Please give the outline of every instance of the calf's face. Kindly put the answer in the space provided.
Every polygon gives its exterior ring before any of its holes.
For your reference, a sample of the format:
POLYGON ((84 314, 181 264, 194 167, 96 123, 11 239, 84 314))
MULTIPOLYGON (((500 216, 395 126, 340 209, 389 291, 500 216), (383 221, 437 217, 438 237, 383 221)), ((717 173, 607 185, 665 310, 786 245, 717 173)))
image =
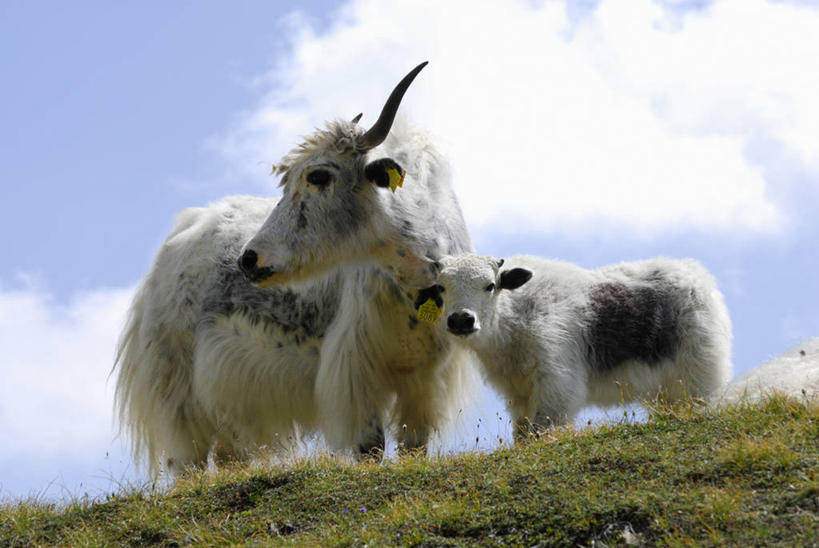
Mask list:
POLYGON ((479 256, 472 254, 444 257, 438 261, 439 274, 437 284, 421 291, 416 302, 417 307, 430 298, 435 299, 438 306, 444 309, 443 316, 448 332, 461 337, 477 336, 483 325, 490 325, 494 322, 497 308, 497 299, 501 291, 515 289, 527 282, 532 276, 532 272, 526 269, 518 268, 503 270, 503 259, 497 259, 490 256, 479 256))

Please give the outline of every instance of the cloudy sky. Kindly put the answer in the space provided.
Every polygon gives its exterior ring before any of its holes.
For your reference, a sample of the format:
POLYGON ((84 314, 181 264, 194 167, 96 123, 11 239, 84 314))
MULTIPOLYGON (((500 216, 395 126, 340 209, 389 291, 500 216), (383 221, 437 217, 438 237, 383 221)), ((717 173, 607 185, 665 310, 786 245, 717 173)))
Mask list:
POLYGON ((456 190, 478 250, 500 256, 527 252, 592 266, 659 255, 699 258, 717 277, 733 317, 735 372, 744 372, 819 332, 819 263, 816 240, 819 229, 819 10, 804 2, 749 0, 449 1, 307 1, 295 9, 262 0, 225 5, 219 2, 11 2, 0 4, 0 250, 0 496, 96 494, 135 476, 113 424, 111 368, 115 344, 131 294, 180 209, 238 193, 275 195, 278 191, 269 166, 323 120, 364 113, 363 124, 372 122, 397 79, 422 60, 431 61, 406 96, 401 112, 433 134, 454 165, 456 190))

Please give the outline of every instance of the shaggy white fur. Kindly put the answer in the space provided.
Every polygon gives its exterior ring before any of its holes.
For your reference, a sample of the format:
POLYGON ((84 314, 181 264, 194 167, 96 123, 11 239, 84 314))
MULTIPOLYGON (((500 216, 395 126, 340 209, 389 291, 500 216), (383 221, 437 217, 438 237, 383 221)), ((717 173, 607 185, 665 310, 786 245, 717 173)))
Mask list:
POLYGON ((766 363, 747 372, 729 383, 724 390, 718 392, 712 399, 714 404, 733 403, 743 400, 751 402, 756 401, 769 394, 777 392, 800 399, 804 397, 811 398, 819 397, 819 337, 814 337, 791 349, 782 355, 766 363))
POLYGON ((469 391, 470 364, 445 336, 414 318, 413 298, 431 257, 471 250, 472 245, 451 187, 448 167, 425 134, 399 120, 382 146, 363 152, 355 144, 363 132, 354 122, 336 121, 310 136, 278 165, 284 191, 280 201, 242 196, 230 197, 210 206, 184 210, 137 292, 118 351, 116 398, 121 425, 129 432, 136 457, 146 457, 153 474, 161 462, 173 470, 192 465, 205 465, 211 450, 215 460, 249 457, 259 447, 287 450, 306 431, 320 431, 332 449, 364 455, 384 449, 385 431, 392 431, 401 445, 409 449, 426 445, 430 434, 455 415, 469 391), (254 249, 254 263, 241 266, 257 285, 250 284, 236 262, 249 249, 254 249), (394 193, 383 183, 405 168, 406 180, 394 193))

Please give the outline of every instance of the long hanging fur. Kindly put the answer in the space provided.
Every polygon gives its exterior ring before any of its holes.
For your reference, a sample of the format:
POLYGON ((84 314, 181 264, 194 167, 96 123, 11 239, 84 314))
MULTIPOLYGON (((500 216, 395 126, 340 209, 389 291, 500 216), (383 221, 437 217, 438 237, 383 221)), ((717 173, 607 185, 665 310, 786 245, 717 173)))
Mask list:
MULTIPOLYGON (((236 195, 206 207, 183 210, 136 294, 119 345, 115 368, 117 372, 116 403, 120 422, 130 438, 136 459, 146 458, 152 475, 165 466, 172 470, 205 463, 212 450, 213 459, 247 458, 262 446, 285 452, 306 432, 322 432, 332 449, 356 452, 382 447, 385 429, 407 448, 424 445, 468 397, 469 361, 431 326, 414 321, 413 292, 379 256, 366 255, 361 238, 383 238, 384 249, 413 249, 433 257, 470 250, 472 246, 450 184, 448 167, 425 135, 399 119, 386 142, 360 160, 349 143, 361 132, 346 121, 331 122, 286 156, 280 167, 285 193, 281 201, 236 195), (292 228, 311 237, 312 246, 302 247, 308 257, 326 257, 309 277, 292 284, 262 290, 247 281, 236 264, 244 245, 258 235, 273 210, 293 204, 304 171, 316 162, 331 158, 349 178, 355 178, 363 161, 390 156, 407 170, 405 186, 396 193, 357 181, 338 180, 337 197, 366 200, 361 210, 375 219, 340 243, 322 240, 320 223, 292 228)), ((285 230, 270 235, 294 249, 301 245, 285 230)), ((317 215, 326 221, 334 212, 325 206, 317 215)), ((295 221, 298 214, 279 211, 295 221)))

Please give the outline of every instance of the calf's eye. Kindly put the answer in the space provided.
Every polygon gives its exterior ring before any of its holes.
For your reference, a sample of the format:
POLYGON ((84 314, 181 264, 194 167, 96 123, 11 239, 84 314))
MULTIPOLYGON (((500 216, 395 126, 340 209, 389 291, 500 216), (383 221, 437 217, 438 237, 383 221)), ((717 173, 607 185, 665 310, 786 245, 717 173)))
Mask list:
POLYGON ((332 181, 333 177, 332 173, 326 170, 322 169, 317 169, 310 172, 306 177, 306 181, 311 184, 317 186, 326 186, 332 181))
POLYGON ((489 285, 485 287, 485 291, 490 292, 494 291, 495 287, 495 285, 494 283, 490 283, 489 285))

